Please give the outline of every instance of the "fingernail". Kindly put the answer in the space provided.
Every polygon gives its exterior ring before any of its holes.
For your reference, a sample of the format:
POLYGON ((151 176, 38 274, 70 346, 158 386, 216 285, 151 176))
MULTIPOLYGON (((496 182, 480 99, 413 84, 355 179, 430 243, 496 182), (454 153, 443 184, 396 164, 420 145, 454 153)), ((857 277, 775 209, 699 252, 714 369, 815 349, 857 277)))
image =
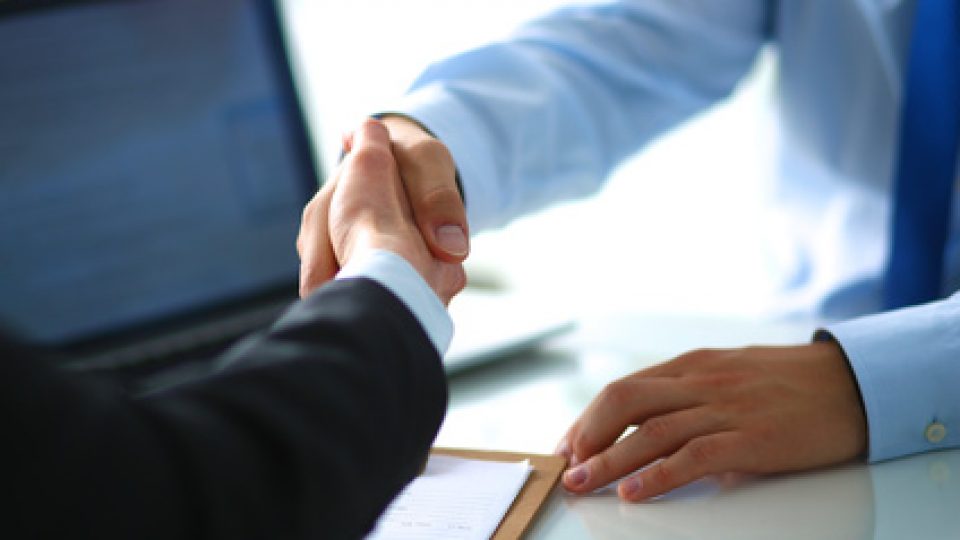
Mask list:
POLYGON ((568 470, 564 475, 565 484, 571 487, 577 487, 584 484, 586 482, 588 475, 587 467, 584 464, 575 468, 568 470))
POLYGON ((571 450, 568 442, 566 439, 562 439, 554 451, 554 454, 562 456, 569 460, 571 456, 571 450))
POLYGON ((460 226, 451 224, 438 227, 436 233, 438 245, 445 251, 453 255, 462 256, 468 253, 469 246, 467 237, 465 231, 460 226))
POLYGON ((633 500, 637 498, 643 488, 642 479, 638 477, 631 477, 622 481, 620 487, 622 496, 627 499, 633 500))

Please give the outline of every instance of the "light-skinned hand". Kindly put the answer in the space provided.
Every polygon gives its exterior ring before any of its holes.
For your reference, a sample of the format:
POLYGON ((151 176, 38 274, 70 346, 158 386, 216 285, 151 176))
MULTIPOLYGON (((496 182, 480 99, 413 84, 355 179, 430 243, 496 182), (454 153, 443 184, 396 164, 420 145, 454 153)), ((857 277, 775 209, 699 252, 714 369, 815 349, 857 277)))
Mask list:
POLYGON ((665 363, 638 372, 611 383, 590 404, 560 442, 557 451, 572 461, 562 480, 565 489, 577 493, 586 493, 620 479, 617 492, 624 501, 639 501, 665 493, 707 475, 731 472, 760 474, 804 470, 843 462, 864 454, 867 444, 866 422, 857 387, 841 348, 831 341, 791 347, 756 347, 728 350, 703 350, 687 353, 665 363), (637 428, 621 439, 630 425, 637 428))
POLYGON ((409 118, 398 115, 388 115, 381 119, 389 131, 400 174, 413 209, 413 213, 423 236, 435 257, 448 262, 463 262, 469 252, 469 232, 464 204, 456 185, 456 167, 451 154, 445 145, 428 133, 417 123, 409 118))
POLYGON ((433 256, 419 230, 399 174, 396 158, 392 150, 389 132, 380 121, 369 119, 364 122, 345 143, 347 153, 332 179, 326 183, 304 210, 297 248, 301 258, 300 293, 304 297, 321 284, 334 277, 339 268, 361 252, 376 249, 389 250, 405 258, 417 270, 445 304, 465 285, 466 278, 461 264, 437 259, 433 256))

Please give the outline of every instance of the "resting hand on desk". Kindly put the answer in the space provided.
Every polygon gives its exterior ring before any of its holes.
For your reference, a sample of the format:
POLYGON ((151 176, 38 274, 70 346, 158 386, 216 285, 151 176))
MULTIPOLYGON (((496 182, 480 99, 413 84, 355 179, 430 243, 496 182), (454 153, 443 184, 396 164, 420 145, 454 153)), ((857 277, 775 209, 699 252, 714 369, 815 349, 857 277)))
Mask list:
POLYGON ((563 478, 564 487, 575 493, 587 493, 621 478, 617 491, 623 500, 636 501, 654 497, 708 475, 728 472, 769 473, 803 470, 851 460, 865 452, 867 438, 865 417, 856 385, 840 347, 830 341, 792 347, 754 347, 741 349, 694 351, 612 382, 598 395, 569 430, 557 449, 572 461, 563 478), (620 439, 629 426, 637 426, 636 430, 620 439))
POLYGON ((376 120, 367 120, 345 142, 346 155, 335 175, 318 193, 304 210, 297 246, 301 259, 300 292, 303 297, 320 285, 333 278, 341 266, 362 251, 381 249, 392 251, 410 262, 445 304, 465 285, 466 278, 459 261, 447 261, 434 257, 420 233, 398 171, 397 160, 391 147, 390 134, 382 123, 376 120))

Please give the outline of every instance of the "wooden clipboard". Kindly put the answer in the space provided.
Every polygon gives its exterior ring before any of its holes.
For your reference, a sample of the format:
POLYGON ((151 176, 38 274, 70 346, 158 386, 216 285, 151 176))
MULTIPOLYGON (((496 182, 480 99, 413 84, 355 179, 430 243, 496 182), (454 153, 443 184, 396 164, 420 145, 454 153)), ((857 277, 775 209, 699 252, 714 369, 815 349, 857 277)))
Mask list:
POLYGON ((531 524, 555 485, 566 466, 566 459, 561 456, 445 448, 432 448, 431 454, 443 455, 477 460, 507 462, 519 462, 528 459, 532 467, 531 474, 493 535, 491 540, 515 540, 521 538, 531 524))

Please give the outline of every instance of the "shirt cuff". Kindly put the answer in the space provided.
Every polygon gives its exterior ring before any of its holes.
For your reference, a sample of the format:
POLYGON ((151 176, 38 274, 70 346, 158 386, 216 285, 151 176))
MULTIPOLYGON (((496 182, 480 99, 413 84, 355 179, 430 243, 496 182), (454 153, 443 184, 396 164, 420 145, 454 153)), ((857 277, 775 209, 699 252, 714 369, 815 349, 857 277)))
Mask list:
POLYGON ((960 445, 960 400, 956 399, 960 367, 960 297, 955 295, 947 300, 864 317, 828 326, 824 329, 838 342, 845 352, 860 388, 869 427, 869 459, 873 462, 921 452, 960 445))
POLYGON ((429 338, 442 357, 448 351, 454 330, 452 319, 436 294, 406 259, 390 251, 377 249, 365 252, 351 259, 337 274, 336 279, 342 279, 362 277, 374 280, 399 298, 421 324, 429 338))

